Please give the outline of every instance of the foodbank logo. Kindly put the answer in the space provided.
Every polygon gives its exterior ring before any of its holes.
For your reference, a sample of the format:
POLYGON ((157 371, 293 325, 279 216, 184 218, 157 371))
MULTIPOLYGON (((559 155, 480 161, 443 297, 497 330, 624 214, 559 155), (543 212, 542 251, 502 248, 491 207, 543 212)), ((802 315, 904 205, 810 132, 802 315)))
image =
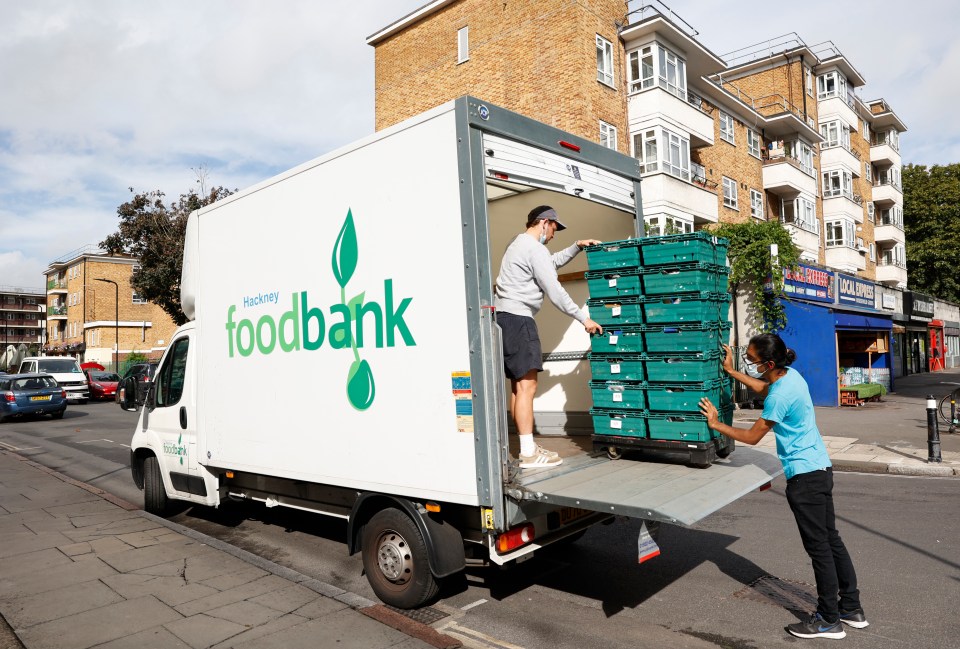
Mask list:
MULTIPOLYGON (((367 410, 373 403, 377 393, 371 364, 361 356, 361 351, 373 345, 377 348, 397 346, 398 338, 406 346, 416 346, 415 341, 403 317, 413 298, 407 297, 397 302, 392 279, 384 279, 382 303, 366 299, 367 294, 364 290, 347 300, 347 287, 358 265, 358 242, 352 213, 349 209, 333 248, 332 259, 332 272, 340 288, 340 301, 331 305, 325 310, 311 304, 308 290, 291 293, 290 308, 277 318, 267 312, 254 321, 253 317, 236 320, 237 304, 230 305, 227 310, 226 328, 229 357, 248 357, 257 352, 266 356, 279 350, 284 353, 319 350, 326 341, 330 348, 349 350, 353 358, 346 376, 346 390, 348 401, 356 410, 367 410)), ((280 303, 279 292, 266 292, 250 298, 243 298, 242 305, 245 309, 280 303)))
POLYGON ((182 433, 175 443, 169 442, 163 442, 163 453, 168 455, 179 456, 179 462, 182 466, 184 463, 184 458, 187 453, 187 449, 182 443, 182 433))

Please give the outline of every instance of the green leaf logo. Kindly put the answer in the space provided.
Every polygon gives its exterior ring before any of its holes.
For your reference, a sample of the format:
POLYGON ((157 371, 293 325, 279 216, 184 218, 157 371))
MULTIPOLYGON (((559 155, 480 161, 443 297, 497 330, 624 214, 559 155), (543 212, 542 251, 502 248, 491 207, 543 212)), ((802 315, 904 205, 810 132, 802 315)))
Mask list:
POLYGON ((348 309, 352 319, 355 321, 359 320, 359 310, 363 303, 365 295, 365 290, 351 299, 347 304, 348 309))
POLYGON ((356 232, 351 210, 348 209, 346 218, 338 236, 333 250, 332 261, 333 273, 341 288, 345 288, 356 268, 358 260, 358 246, 356 232))
POLYGON ((364 410, 370 407, 374 401, 375 393, 375 385, 373 375, 370 366, 366 360, 360 360, 352 363, 348 376, 347 392, 349 401, 353 407, 359 410, 364 410))

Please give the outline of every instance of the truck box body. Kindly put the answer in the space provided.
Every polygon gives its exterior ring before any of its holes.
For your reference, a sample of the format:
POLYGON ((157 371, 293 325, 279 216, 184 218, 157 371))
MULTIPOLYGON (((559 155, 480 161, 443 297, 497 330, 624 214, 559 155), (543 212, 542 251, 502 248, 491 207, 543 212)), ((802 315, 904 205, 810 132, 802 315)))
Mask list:
MULTIPOLYGON (((518 472, 512 467, 507 444, 506 384, 492 292, 503 250, 525 228, 526 214, 540 203, 554 206, 567 226, 550 245, 556 251, 582 238, 618 240, 642 234, 638 161, 466 96, 192 213, 187 229, 181 297, 189 322, 176 333, 160 365, 132 445, 134 479, 147 487, 147 504, 158 510, 167 497, 211 505, 233 496, 342 516, 364 529, 371 527, 373 501, 399 503, 435 548, 441 537, 483 546, 496 564, 509 562, 613 514, 689 524, 769 481, 780 469, 775 456, 746 449, 705 471, 683 466, 611 460, 582 453, 554 469, 518 472), (518 547, 496 545, 511 529, 529 523, 537 538, 518 547)), ((575 430, 590 418, 588 339, 581 325, 547 304, 536 318, 547 359, 535 408, 540 430, 575 430)), ((584 254, 560 271, 574 274, 564 287, 580 305, 587 300, 584 254)), ((431 555, 431 571, 439 578, 464 564, 460 561, 431 555)), ((352 551, 359 547, 361 531, 347 539, 352 551)))

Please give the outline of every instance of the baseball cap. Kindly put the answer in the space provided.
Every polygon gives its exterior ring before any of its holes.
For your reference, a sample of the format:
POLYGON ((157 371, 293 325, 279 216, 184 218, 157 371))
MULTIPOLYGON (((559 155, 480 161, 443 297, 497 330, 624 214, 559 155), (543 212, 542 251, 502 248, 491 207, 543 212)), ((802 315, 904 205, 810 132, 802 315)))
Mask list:
POLYGON ((566 227, 559 219, 557 214, 555 210, 551 208, 539 214, 538 218, 546 220, 550 220, 555 222, 557 226, 558 231, 566 229, 566 227))

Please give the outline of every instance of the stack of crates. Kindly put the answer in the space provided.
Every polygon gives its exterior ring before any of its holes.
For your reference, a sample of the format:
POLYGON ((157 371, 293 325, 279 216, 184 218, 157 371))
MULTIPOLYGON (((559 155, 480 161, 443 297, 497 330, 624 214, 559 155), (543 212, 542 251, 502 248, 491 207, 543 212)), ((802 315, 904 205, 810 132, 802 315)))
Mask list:
POLYGON ((683 451, 694 465, 707 466, 718 456, 725 457, 733 449, 732 441, 709 430, 697 404, 706 396, 719 408, 723 422, 732 421, 731 381, 722 368, 724 353, 721 346, 729 339, 727 241, 702 232, 603 243, 587 248, 590 317, 604 327, 604 335, 592 338, 590 358, 593 404, 594 444, 616 458, 626 449, 683 451))

